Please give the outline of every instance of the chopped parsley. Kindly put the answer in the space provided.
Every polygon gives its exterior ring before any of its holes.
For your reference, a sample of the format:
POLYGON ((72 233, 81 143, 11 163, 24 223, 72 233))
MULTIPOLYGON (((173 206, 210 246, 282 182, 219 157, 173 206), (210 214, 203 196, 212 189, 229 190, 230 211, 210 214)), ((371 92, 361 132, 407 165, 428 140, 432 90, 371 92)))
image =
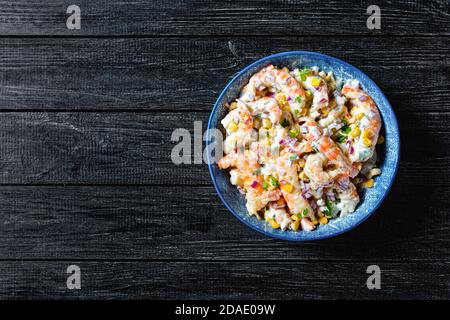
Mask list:
POLYGON ((294 100, 295 102, 300 103, 301 103, 302 99, 302 97, 301 96, 297 96, 294 100))
POLYGON ((294 154, 290 156, 290 161, 294 161, 298 159, 298 155, 296 154, 294 154))
POLYGON ((263 189, 266 190, 269 188, 269 185, 265 180, 262 185, 263 189))

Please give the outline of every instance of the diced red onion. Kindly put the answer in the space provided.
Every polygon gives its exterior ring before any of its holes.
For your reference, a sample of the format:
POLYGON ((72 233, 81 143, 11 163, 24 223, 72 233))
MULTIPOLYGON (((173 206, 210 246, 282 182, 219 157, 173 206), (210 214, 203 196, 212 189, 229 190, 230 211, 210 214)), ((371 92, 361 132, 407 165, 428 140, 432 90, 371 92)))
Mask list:
POLYGON ((316 201, 312 200, 310 200, 310 205, 313 210, 316 210, 317 209, 317 205, 316 201))
POLYGON ((291 101, 291 97, 290 96, 285 100, 290 101, 291 101))
POLYGON ((314 195, 310 194, 312 193, 308 191, 304 192, 306 191, 302 192, 302 194, 301 194, 304 199, 306 200, 312 197, 314 195))
POLYGON ((319 91, 320 90, 320 86, 318 86, 314 87, 315 90, 319 91))
POLYGON ((360 101, 363 102, 368 100, 368 97, 364 95, 361 95, 359 98, 360 101))
POLYGON ((328 101, 328 99, 324 98, 323 98, 318 102, 320 103, 324 103, 328 101))
POLYGON ((348 190, 349 186, 348 181, 344 180, 339 180, 338 182, 338 186, 339 186, 341 190, 345 191, 348 190))
POLYGON ((245 194, 245 192, 242 188, 238 186, 237 188, 238 190, 241 194, 245 194))
POLYGON ((332 202, 336 201, 335 195, 332 191, 328 191, 326 194, 328 199, 331 201, 334 201, 332 202))
POLYGON ((254 180, 251 185, 252 188, 256 188, 258 184, 258 182, 254 180))
POLYGON ((354 147, 352 146, 350 146, 349 153, 351 155, 355 154, 354 153, 354 147))

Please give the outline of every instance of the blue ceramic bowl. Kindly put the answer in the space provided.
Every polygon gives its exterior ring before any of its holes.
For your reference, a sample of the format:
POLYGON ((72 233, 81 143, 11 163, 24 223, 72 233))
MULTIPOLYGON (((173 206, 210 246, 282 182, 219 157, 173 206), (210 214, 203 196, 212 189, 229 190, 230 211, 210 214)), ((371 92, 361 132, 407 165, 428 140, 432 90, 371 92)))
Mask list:
MULTIPOLYGON (((208 129, 220 128, 220 120, 227 114, 225 104, 231 102, 238 97, 242 88, 253 74, 269 64, 281 67, 285 66, 291 69, 298 67, 309 67, 316 66, 327 72, 332 71, 337 78, 341 78, 344 82, 348 79, 358 79, 363 87, 375 101, 381 113, 383 120, 382 132, 385 137, 385 143, 378 151, 381 163, 382 174, 375 178, 376 184, 372 189, 365 189, 361 196, 361 200, 355 212, 342 218, 333 219, 326 225, 321 225, 312 232, 300 231, 296 232, 273 229, 264 221, 260 221, 246 211, 244 195, 240 194, 236 187, 229 182, 229 173, 225 170, 219 170, 217 164, 213 163, 210 156, 208 160, 209 169, 214 186, 220 198, 226 207, 242 222, 251 228, 268 236, 291 241, 308 241, 322 239, 336 236, 353 228, 365 220, 375 211, 385 198, 394 180, 399 163, 400 141, 397 120, 390 104, 385 96, 379 88, 368 76, 358 69, 347 63, 338 59, 318 53, 302 51, 293 51, 272 55, 259 60, 246 67, 235 76, 222 91, 215 104, 211 113, 208 124, 208 129)), ((207 133, 206 142, 211 143, 212 135, 207 133)))

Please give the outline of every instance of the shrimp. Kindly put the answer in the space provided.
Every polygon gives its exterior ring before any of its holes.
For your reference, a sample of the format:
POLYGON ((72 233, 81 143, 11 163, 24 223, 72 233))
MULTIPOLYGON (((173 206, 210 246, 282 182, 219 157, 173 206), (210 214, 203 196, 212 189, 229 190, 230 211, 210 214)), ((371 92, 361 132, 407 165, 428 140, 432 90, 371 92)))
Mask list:
MULTIPOLYGON (((327 165, 332 169, 330 173, 332 179, 333 178, 339 175, 349 176, 354 174, 354 171, 347 158, 342 151, 329 136, 323 134, 317 123, 313 120, 310 120, 302 125, 301 130, 304 138, 320 153, 324 155, 328 162, 327 165)), ((310 162, 312 166, 318 159, 315 157, 310 162)), ((319 168, 315 169, 319 171, 319 168)))
POLYGON ((255 187, 247 186, 246 201, 246 207, 250 215, 256 215, 258 211, 262 209, 270 202, 276 201, 281 198, 281 193, 279 189, 271 190, 265 190, 261 187, 262 183, 262 177, 260 176, 255 178, 254 182, 257 182, 257 185, 255 187))
POLYGON ((248 104, 252 110, 253 115, 261 114, 261 118, 269 118, 272 124, 279 124, 281 116, 282 115, 282 111, 276 99, 269 97, 264 97, 259 99, 254 102, 249 102, 248 104))
POLYGON ((379 133, 381 126, 381 117, 378 109, 372 98, 364 91, 357 80, 349 81, 342 87, 342 93, 350 102, 353 106, 351 113, 356 121, 355 123, 359 128, 362 134, 353 140, 354 152, 348 155, 351 162, 363 162, 369 159, 373 154, 378 138, 379 133))
POLYGON ((319 76, 308 76, 303 83, 304 87, 309 90, 313 93, 313 99, 309 113, 310 117, 314 119, 320 115, 319 110, 328 106, 329 100, 328 91, 328 87, 326 81, 319 76))
POLYGON ((304 172, 309 178, 311 182, 313 188, 316 189, 321 186, 326 185, 331 181, 331 177, 324 169, 326 161, 327 160, 323 154, 319 153, 315 153, 308 156, 305 163, 304 172))
POLYGON ((280 190, 265 190, 262 188, 263 182, 262 176, 258 172, 260 165, 257 161, 255 155, 250 152, 240 153, 233 152, 226 155, 219 161, 218 165, 220 169, 226 169, 232 167, 237 169, 230 170, 230 182, 235 185, 238 185, 247 191, 246 194, 246 206, 250 215, 256 215, 258 211, 265 207, 269 202, 276 201, 280 198, 281 194, 280 190))
POLYGON ((301 221, 301 226, 304 231, 313 231, 315 229, 315 225, 311 222, 309 218, 302 218, 301 221))
POLYGON ((291 213, 294 214, 302 213, 302 215, 305 211, 308 215, 312 215, 313 211, 309 203, 301 194, 301 189, 298 177, 298 164, 292 162, 290 159, 293 154, 285 151, 284 150, 278 159, 277 164, 277 170, 279 181, 281 184, 281 191, 284 198, 291 213), (286 188, 287 184, 293 188, 286 188))
POLYGON ((243 88, 240 100, 244 102, 250 102, 256 100, 257 92, 266 89, 273 89, 277 92, 280 92, 284 94, 286 98, 286 103, 289 107, 289 109, 295 119, 297 120, 304 110, 306 101, 306 95, 300 84, 287 72, 276 68, 272 65, 269 65, 261 70, 250 78, 249 83, 243 88))

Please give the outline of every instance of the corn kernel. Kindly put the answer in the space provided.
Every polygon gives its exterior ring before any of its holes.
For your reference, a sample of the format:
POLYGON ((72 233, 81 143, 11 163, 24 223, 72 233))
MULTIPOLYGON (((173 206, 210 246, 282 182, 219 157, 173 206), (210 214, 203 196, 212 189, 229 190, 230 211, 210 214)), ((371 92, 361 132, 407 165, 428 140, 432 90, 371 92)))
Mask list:
POLYGON ((299 229, 299 225, 300 225, 299 221, 294 221, 291 223, 291 227, 293 231, 297 231, 299 229))
POLYGON ((358 137, 361 133, 361 131, 359 127, 358 126, 354 126, 356 127, 352 129, 350 133, 350 136, 354 138, 358 137))
POLYGON ((331 75, 327 75, 325 78, 326 81, 330 81, 331 79, 331 75))
POLYGON ((363 138, 372 138, 374 134, 373 130, 369 128, 368 128, 364 130, 363 133, 363 138))
POLYGON ((324 216, 324 214, 323 213, 319 211, 318 214, 319 218, 325 217, 324 216))
POLYGON ((311 85, 315 87, 318 86, 320 86, 321 82, 321 79, 316 77, 311 80, 311 85))
POLYGON ((364 187, 368 188, 372 188, 374 185, 374 179, 370 179, 364 182, 364 187))
POLYGON ((282 72, 283 71, 287 73, 289 73, 290 72, 288 68, 287 67, 283 67, 285 68, 282 68, 282 72))
POLYGON ((305 182, 309 181, 309 178, 304 171, 302 171, 299 176, 301 180, 305 181, 305 182))
POLYGON ((305 93, 308 98, 311 98, 312 96, 312 92, 309 90, 308 89, 305 93))
POLYGON ((272 219, 271 218, 270 222, 269 222, 272 227, 272 228, 276 229, 280 228, 280 226, 276 220, 272 219))
POLYGON ((311 221, 314 225, 318 225, 319 223, 319 221, 314 219, 311 221))
POLYGON ((296 214, 292 214, 294 215, 291 215, 291 219, 294 221, 299 221, 300 219, 296 214))
POLYGON ((384 143, 385 139, 383 135, 380 135, 378 138, 377 143, 380 144, 384 143))
POLYGON ((356 115, 356 119, 359 120, 361 120, 364 116, 364 114, 363 113, 359 113, 356 115))
POLYGON ((238 125, 233 121, 231 121, 228 126, 229 127, 227 127, 230 132, 234 132, 237 131, 238 127, 238 125))
POLYGON ((275 96, 275 98, 279 104, 283 105, 286 101, 286 96, 282 93, 277 93, 275 96))
POLYGON ((328 218, 326 217, 321 217, 319 221, 320 223, 320 224, 324 225, 328 223, 328 218))
POLYGON ((236 102, 232 102, 229 107, 230 110, 236 109, 237 107, 237 103, 236 102))
POLYGON ((284 191, 290 193, 292 193, 294 188, 292 187, 294 186, 288 183, 283 185, 282 184, 281 189, 284 191))
POLYGON ((362 141, 365 146, 368 147, 372 146, 372 144, 371 140, 367 138, 363 138, 363 139, 362 141))
POLYGON ((262 126, 267 129, 270 129, 272 126, 272 124, 270 120, 271 119, 265 118, 262 121, 262 126))

